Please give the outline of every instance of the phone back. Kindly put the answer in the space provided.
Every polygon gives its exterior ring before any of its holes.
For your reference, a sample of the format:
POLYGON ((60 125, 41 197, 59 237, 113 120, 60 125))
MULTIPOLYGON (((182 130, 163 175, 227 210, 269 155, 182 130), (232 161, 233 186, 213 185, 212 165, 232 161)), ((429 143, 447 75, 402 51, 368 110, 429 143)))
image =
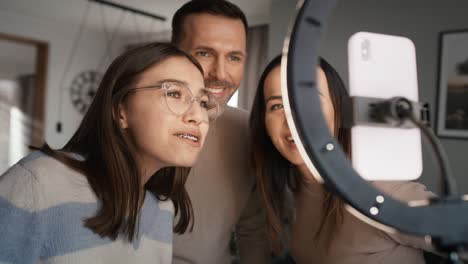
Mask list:
MULTIPOLYGON (((414 101, 418 101, 418 89, 415 47, 411 40, 403 37, 365 32, 359 32, 350 37, 348 44, 349 82, 350 96, 372 97, 385 99, 397 96, 402 96, 414 101)), ((419 129, 390 128, 358 125, 353 127, 351 132, 352 150, 352 160, 353 166, 361 176, 367 180, 413 180, 419 178, 422 172, 422 162, 421 135, 419 129)))

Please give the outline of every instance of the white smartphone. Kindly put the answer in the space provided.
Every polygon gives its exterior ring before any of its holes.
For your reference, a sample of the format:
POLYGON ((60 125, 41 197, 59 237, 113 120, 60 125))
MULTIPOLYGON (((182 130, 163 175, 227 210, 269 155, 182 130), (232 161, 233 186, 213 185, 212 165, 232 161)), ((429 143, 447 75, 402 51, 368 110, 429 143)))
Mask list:
MULTIPOLYGON (((397 96, 402 96, 413 101, 419 101, 418 92, 416 57, 414 43, 409 39, 404 37, 364 32, 358 32, 351 36, 348 43, 349 87, 351 96, 371 97, 385 99, 397 96)), ((356 125, 351 129, 352 155, 352 164, 356 171, 365 179, 370 181, 391 180, 416 180, 422 173, 422 160, 421 137, 419 129, 415 128, 399 128, 356 125)))

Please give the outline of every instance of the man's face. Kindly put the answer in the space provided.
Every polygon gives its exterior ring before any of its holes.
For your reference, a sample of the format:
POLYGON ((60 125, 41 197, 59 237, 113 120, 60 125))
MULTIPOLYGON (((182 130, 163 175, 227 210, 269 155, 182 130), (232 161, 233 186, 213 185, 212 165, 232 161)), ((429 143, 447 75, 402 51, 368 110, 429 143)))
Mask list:
POLYGON ((182 39, 179 44, 179 48, 193 55, 199 61, 203 68, 204 72, 205 85, 210 92, 218 99, 221 104, 225 104, 235 92, 238 88, 243 77, 244 68, 246 56, 246 32, 241 19, 233 19, 215 15, 207 14, 188 15, 184 21, 183 30, 184 30, 182 39))

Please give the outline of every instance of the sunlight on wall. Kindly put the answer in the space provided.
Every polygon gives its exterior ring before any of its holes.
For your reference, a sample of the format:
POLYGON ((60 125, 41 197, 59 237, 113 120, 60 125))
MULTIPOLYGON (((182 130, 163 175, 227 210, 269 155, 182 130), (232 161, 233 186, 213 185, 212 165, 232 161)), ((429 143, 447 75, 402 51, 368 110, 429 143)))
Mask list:
POLYGON ((30 143, 31 134, 30 125, 31 122, 29 117, 24 114, 21 110, 13 106, 10 110, 10 126, 9 133, 10 131, 9 146, 9 154, 8 165, 11 166, 17 162, 26 155, 29 153, 28 146, 30 143))
POLYGON ((228 102, 227 105, 232 107, 236 107, 237 109, 238 105, 238 95, 239 91, 236 91, 228 102))

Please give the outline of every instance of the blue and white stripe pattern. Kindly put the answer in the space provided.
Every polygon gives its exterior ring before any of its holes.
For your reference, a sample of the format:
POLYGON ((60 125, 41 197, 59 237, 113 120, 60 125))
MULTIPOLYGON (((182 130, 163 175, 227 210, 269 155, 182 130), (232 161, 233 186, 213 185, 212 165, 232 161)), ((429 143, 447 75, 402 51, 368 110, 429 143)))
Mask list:
POLYGON ((0 177, 0 263, 171 263, 172 255, 173 221, 174 209, 171 201, 160 202, 147 191, 141 212, 138 233, 133 242, 129 242, 121 236, 114 241, 100 237, 84 226, 83 220, 95 214, 98 208, 98 202, 85 177, 52 158, 40 152, 34 152, 11 168, 0 177))

